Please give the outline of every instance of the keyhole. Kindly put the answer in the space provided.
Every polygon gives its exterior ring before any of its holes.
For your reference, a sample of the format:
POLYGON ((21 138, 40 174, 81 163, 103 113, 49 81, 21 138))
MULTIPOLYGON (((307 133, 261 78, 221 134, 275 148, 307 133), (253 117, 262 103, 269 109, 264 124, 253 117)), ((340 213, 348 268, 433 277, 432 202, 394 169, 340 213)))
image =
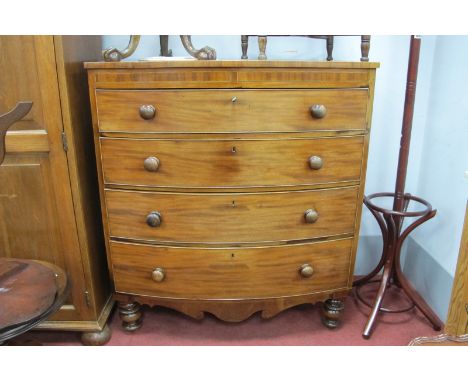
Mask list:
POLYGON ((233 257, 235 256, 233 252, 231 255, 231 258, 235 258, 233 257))
POLYGON ((235 201, 232 201, 232 207, 235 208, 236 206, 235 201))
POLYGON ((231 150, 234 155, 237 151, 236 147, 234 145, 231 150))

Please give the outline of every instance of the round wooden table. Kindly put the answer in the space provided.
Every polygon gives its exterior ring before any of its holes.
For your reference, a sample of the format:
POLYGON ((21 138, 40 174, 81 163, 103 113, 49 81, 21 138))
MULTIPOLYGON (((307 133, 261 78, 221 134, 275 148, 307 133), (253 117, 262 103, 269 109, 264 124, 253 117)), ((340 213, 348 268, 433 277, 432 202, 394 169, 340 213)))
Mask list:
POLYGON ((52 264, 43 261, 0 258, 0 344, 33 328, 46 319, 61 307, 68 295, 69 286, 67 276, 62 269, 52 264))

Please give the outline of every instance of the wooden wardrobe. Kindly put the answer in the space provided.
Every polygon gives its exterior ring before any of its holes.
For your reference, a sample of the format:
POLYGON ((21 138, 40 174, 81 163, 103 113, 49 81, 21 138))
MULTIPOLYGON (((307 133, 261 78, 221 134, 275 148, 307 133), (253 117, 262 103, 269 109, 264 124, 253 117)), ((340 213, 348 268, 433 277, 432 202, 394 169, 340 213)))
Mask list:
POLYGON ((101 52, 101 39, 97 36, 0 36, 0 114, 6 113, 20 101, 33 101, 33 107, 27 116, 9 129, 5 139, 6 153, 4 161, 0 168, 0 257, 40 259, 56 264, 65 270, 71 282, 71 291, 68 301, 57 314, 38 328, 82 331, 82 341, 86 344, 100 344, 108 341, 110 333, 106 323, 112 307, 100 214, 96 171, 86 75, 82 62, 99 59, 101 52))

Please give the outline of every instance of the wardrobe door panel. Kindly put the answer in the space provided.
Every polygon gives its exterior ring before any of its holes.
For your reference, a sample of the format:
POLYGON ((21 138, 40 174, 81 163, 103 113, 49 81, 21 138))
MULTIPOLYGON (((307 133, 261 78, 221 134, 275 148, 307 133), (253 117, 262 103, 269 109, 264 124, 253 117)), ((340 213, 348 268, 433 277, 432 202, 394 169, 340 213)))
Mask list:
POLYGON ((93 316, 86 303, 83 268, 73 206, 66 153, 62 140, 63 127, 55 57, 53 36, 0 36, 0 115, 10 110, 20 101, 33 101, 32 109, 24 119, 14 124, 7 133, 5 141, 6 154, 4 162, 0 167, 0 256, 19 258, 32 258, 51 262, 65 269, 71 283, 71 293, 67 302, 51 320, 82 320, 93 316))

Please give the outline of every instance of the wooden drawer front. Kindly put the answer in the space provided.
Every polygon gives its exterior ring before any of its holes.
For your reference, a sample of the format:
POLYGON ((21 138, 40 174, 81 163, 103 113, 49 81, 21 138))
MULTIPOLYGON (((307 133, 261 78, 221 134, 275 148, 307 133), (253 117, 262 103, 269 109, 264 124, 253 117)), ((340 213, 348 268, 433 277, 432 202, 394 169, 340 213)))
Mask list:
POLYGON ((303 185, 333 182, 358 181, 360 176, 363 136, 348 138, 312 139, 268 140, 226 140, 218 141, 196 140, 133 140, 101 138, 101 146, 103 169, 105 183, 169 187, 233 187, 303 185), (144 166, 144 160, 151 157, 156 157, 159 163, 156 171, 147 171, 144 166), (310 156, 318 156, 324 161, 321 169, 312 169, 309 163, 310 156))
POLYGON ((110 235, 116 237, 172 242, 205 243, 227 243, 294 240, 328 236, 353 232, 358 188, 348 188, 312 191, 279 192, 248 194, 229 194, 161 193, 106 190, 106 196, 110 235), (154 211, 160 213, 162 224, 157 227, 150 227, 146 222, 148 214, 154 211), (319 217, 315 223, 306 223, 304 215, 309 208, 318 211, 319 217))
POLYGON ((115 286, 117 292, 145 295, 157 297, 175 297, 209 299, 224 298, 262 298, 298 295, 347 287, 352 239, 303 245, 287 245, 276 247, 242 248, 229 248, 223 249, 162 247, 111 242, 111 253, 115 286), (305 263, 313 268, 312 276, 307 278, 300 275, 300 269, 305 263), (152 271, 161 267, 164 277, 162 281, 157 282, 152 279, 152 271))
POLYGON ((298 132, 321 130, 365 129, 368 94, 368 89, 343 89, 341 90, 208 90, 114 91, 100 90, 96 92, 99 130, 105 132, 111 131, 120 132, 163 132, 172 133, 195 132, 298 132), (139 109, 143 105, 153 105, 156 110, 155 118, 148 120, 141 118, 139 109), (323 118, 313 118, 310 112, 310 107, 315 104, 325 105, 327 112, 323 118))

